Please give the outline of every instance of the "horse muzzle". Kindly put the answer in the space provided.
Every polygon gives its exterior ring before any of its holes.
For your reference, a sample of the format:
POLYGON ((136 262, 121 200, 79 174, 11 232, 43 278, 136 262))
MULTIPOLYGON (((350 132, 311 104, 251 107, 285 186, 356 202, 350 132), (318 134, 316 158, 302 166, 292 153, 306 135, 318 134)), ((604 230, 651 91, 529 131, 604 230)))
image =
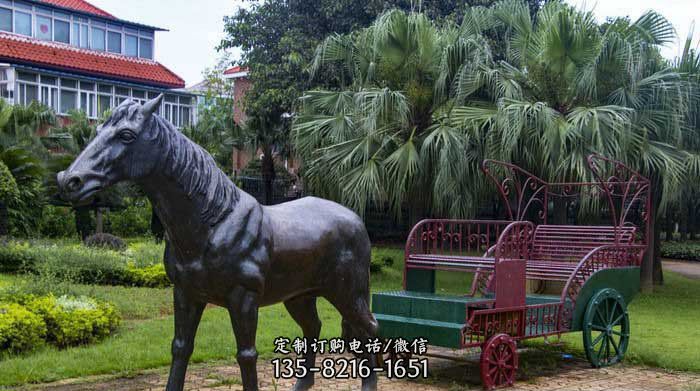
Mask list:
POLYGON ((63 171, 58 173, 57 178, 58 187, 65 199, 75 204, 83 204, 88 202, 96 194, 103 189, 103 185, 96 175, 92 174, 76 172, 63 171))

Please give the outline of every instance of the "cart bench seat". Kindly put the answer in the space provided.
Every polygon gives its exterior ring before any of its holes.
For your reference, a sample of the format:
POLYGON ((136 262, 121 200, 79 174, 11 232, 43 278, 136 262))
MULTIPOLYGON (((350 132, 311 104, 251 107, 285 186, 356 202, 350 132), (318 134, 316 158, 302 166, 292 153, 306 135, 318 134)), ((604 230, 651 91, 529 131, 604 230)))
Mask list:
MULTIPOLYGON (((637 227, 629 226, 618 227, 614 226, 577 226, 555 225, 538 225, 532 237, 530 247, 531 251, 526 266, 526 278, 530 279, 556 281, 567 281, 576 268, 578 263, 591 251, 600 246, 615 244, 631 244, 634 240, 637 227)), ((442 270, 472 272, 480 271, 489 272, 495 270, 495 258, 456 253, 444 254, 427 252, 408 252, 406 260, 406 269, 442 270)))
MULTIPOLYGON (((484 271, 494 270, 495 258, 491 257, 465 256, 424 254, 412 254, 408 257, 406 267, 414 269, 428 269, 449 270, 469 272, 484 271)), ((526 268, 526 277, 529 279, 535 279, 557 281, 567 281, 576 268, 577 264, 573 262, 560 262, 545 260, 528 260, 526 268)))

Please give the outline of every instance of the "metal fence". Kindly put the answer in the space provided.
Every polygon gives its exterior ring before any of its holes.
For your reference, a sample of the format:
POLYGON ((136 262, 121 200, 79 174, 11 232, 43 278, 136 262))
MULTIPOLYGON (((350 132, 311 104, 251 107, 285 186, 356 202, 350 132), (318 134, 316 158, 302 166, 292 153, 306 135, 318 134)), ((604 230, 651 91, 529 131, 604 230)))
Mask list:
MULTIPOLYGON (((293 181, 277 179, 273 181, 271 206, 281 203, 289 201, 302 197, 302 193, 296 189, 295 189, 293 181)), ((241 189, 255 198, 259 202, 263 204, 265 203, 264 182, 261 177, 240 176, 235 179, 240 185, 241 189)))

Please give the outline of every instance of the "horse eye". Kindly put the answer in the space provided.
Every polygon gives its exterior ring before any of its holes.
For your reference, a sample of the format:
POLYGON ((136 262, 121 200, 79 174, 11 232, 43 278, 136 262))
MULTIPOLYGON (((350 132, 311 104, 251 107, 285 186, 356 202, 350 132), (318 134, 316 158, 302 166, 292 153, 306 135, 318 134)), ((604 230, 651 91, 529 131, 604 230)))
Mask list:
POLYGON ((118 137, 119 137, 121 141, 128 143, 134 141, 136 138, 135 134, 131 131, 129 130, 123 130, 119 132, 118 137))

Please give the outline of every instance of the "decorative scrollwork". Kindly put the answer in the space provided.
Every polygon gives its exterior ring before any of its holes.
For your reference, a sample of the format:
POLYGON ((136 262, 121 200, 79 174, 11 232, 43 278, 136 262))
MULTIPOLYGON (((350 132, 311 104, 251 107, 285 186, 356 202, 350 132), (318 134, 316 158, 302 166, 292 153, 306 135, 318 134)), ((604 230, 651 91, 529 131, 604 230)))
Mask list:
POLYGON ((513 221, 526 219, 529 216, 540 219, 545 223, 547 214, 547 183, 536 176, 512 164, 490 160, 485 160, 482 166, 482 170, 487 177, 491 179, 496 186, 499 195, 503 202, 507 218, 513 221))
POLYGON ((564 304, 561 320, 560 329, 567 330, 572 328, 573 310, 575 308, 578 295, 586 281, 597 271, 608 268, 630 266, 638 266, 646 249, 645 245, 625 245, 621 246, 611 245, 597 248, 587 255, 579 264, 576 269, 571 275, 564 288, 561 299, 564 304))

